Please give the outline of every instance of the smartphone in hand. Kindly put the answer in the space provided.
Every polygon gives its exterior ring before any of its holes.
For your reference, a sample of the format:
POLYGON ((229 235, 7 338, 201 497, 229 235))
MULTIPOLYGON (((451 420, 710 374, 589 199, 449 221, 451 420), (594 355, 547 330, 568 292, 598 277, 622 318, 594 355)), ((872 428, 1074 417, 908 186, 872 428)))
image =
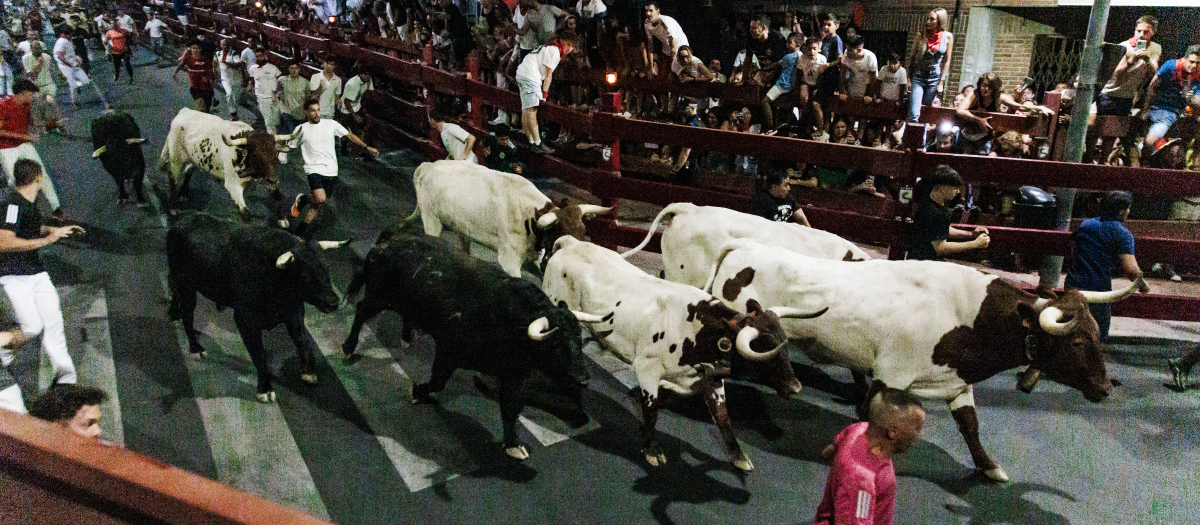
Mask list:
POLYGON ((1148 45, 1148 41, 1146 40, 1138 40, 1136 44, 1135 50, 1138 51, 1146 49, 1148 45))

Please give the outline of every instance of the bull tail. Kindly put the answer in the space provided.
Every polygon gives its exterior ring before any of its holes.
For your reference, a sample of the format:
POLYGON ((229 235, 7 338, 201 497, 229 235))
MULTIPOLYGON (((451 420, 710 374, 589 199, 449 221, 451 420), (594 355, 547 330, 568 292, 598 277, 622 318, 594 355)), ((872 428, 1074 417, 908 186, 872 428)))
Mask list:
POLYGON ((722 246, 716 261, 711 270, 703 288, 704 291, 711 294, 715 279, 726 255, 736 249, 743 247, 745 241, 736 239, 726 243, 722 246))
POLYGON ((648 245, 657 229, 660 224, 666 219, 666 224, 669 224, 671 217, 678 213, 678 208, 675 203, 663 208, 649 227, 647 234, 643 241, 632 249, 621 254, 621 257, 627 259, 636 253, 640 252, 644 247, 648 245))

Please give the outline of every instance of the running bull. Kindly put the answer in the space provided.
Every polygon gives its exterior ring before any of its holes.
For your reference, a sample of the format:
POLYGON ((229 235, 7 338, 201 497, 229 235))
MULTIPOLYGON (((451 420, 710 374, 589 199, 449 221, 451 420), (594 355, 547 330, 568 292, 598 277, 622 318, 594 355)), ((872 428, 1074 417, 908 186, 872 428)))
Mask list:
POLYGON ((557 206, 528 180, 516 175, 500 172, 466 161, 442 160, 419 165, 413 177, 418 207, 413 216, 420 215, 427 235, 439 236, 444 227, 496 250, 499 264, 508 275, 520 278, 522 263, 536 259, 536 251, 548 248, 563 234, 582 240, 586 237, 583 219, 612 209, 593 205, 567 205, 565 201, 557 206))
POLYGON ((518 439, 515 426, 523 405, 521 391, 530 372, 536 369, 566 392, 580 414, 581 385, 569 373, 582 362, 582 332, 579 322, 600 322, 598 316, 572 312, 563 304, 554 305, 536 285, 506 274, 497 267, 451 248, 442 239, 399 231, 389 239, 372 248, 361 272, 353 279, 348 292, 353 295, 365 286, 364 298, 357 303, 353 324, 342 350, 348 359, 354 354, 363 324, 385 309, 400 313, 404 322, 403 338, 410 343, 415 328, 433 337, 437 347, 429 382, 413 386, 413 403, 428 401, 431 393, 440 392, 457 368, 474 370, 499 378, 499 399, 503 429, 503 445, 507 454, 517 459, 527 459, 528 452, 518 439))
POLYGON ((742 451, 731 426, 725 403, 724 379, 732 375, 769 386, 786 399, 801 389, 790 363, 788 344, 779 321, 783 318, 811 318, 824 314, 825 308, 809 314, 790 308, 763 308, 754 299, 746 303, 747 314, 740 314, 701 289, 652 277, 611 250, 564 236, 558 240, 545 272, 543 288, 553 301, 565 301, 570 308, 587 311, 613 311, 613 315, 591 328, 601 342, 634 369, 640 387, 643 421, 642 433, 645 458, 653 466, 665 464, 666 458, 656 443, 655 432, 661 387, 683 395, 702 395, 719 430, 731 461, 739 469, 750 471, 754 465, 742 451))
POLYGON ((653 222, 646 237, 637 247, 622 254, 626 259, 638 252, 649 243, 659 224, 663 226, 661 245, 665 279, 698 287, 703 287, 723 244, 734 239, 750 239, 768 246, 778 246, 814 258, 857 261, 870 260, 870 256, 852 243, 832 233, 792 223, 777 222, 753 215, 719 207, 705 207, 687 203, 673 203, 663 208, 653 222))
POLYGON ((206 355, 193 325, 197 292, 212 300, 219 308, 232 307, 235 323, 257 372, 257 400, 267 403, 275 400, 262 333, 283 323, 297 348, 300 364, 300 378, 304 383, 317 384, 314 351, 316 344, 304 324, 305 302, 326 313, 335 311, 341 301, 331 285, 328 266, 321 256, 320 250, 343 246, 350 241, 304 241, 283 230, 251 225, 238 225, 200 213, 181 218, 167 233, 167 252, 171 300, 168 313, 171 320, 181 320, 187 335, 190 351, 202 358, 206 355))
POLYGON ((183 107, 173 120, 160 157, 160 169, 168 173, 170 185, 170 209, 173 215, 178 208, 178 199, 187 193, 193 166, 206 171, 221 180, 245 220, 251 218, 244 197, 244 186, 251 181, 261 181, 266 185, 281 224, 286 226, 277 174, 277 152, 290 151, 287 147, 275 143, 290 140, 291 135, 276 135, 254 131, 249 124, 224 120, 212 115, 183 107))
POLYGON ((117 110, 107 110, 91 122, 92 139, 95 150, 91 157, 99 158, 104 168, 113 178, 119 190, 119 199, 122 204, 127 202, 129 198, 125 184, 126 179, 131 181, 139 207, 148 203, 144 192, 143 183, 145 168, 145 161, 141 145, 145 141, 135 120, 127 113, 117 110))
POLYGON ((815 361, 840 365, 861 373, 873 373, 875 380, 867 399, 881 386, 908 390, 915 395, 945 400, 967 444, 976 467, 993 480, 1008 481, 1007 473, 988 456, 980 442, 972 385, 1007 370, 1022 366, 1030 367, 1021 374, 1021 390, 1030 391, 1039 374, 1080 391, 1090 402, 1101 402, 1111 391, 1096 323, 1088 311, 1087 302, 1113 302, 1131 295, 1139 282, 1122 291, 1100 293, 1070 290, 1057 294, 1045 288, 1033 295, 1002 279, 965 266, 933 261, 886 261, 844 262, 817 259, 740 239, 723 247, 707 287, 733 308, 749 300, 794 307, 829 306, 831 312, 818 320, 786 320, 783 325, 786 335, 806 347, 805 353, 815 361))

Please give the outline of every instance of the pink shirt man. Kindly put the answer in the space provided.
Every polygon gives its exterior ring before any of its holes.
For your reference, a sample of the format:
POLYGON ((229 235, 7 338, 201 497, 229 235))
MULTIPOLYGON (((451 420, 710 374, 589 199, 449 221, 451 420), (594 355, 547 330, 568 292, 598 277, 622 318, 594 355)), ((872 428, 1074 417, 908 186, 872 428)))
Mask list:
POLYGON ((892 524, 896 492, 896 480, 892 460, 873 454, 866 434, 868 422, 859 422, 851 425, 842 430, 834 440, 837 450, 829 474, 823 497, 818 507, 814 525, 832 525, 836 522, 857 525, 883 525, 892 524))

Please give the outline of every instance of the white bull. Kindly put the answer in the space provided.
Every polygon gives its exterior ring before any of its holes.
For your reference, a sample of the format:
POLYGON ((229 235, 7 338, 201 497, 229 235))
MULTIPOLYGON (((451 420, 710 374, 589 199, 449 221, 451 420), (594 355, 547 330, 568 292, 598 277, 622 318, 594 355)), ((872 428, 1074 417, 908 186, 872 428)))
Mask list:
POLYGON ((414 181, 417 205, 414 215, 420 214, 426 235, 437 236, 446 228, 495 250, 500 267, 511 276, 521 277, 521 264, 536 257, 537 250, 551 247, 558 237, 565 235, 584 241, 585 232, 582 220, 612 209, 593 205, 556 205, 529 181, 519 176, 493 170, 467 161, 442 160, 421 165, 415 170, 414 181))
POLYGON ((724 378, 735 370, 747 379, 768 385, 785 398, 800 390, 791 365, 787 345, 779 324, 779 318, 806 315, 788 308, 763 310, 755 301, 745 306, 749 314, 740 314, 701 289, 652 277, 606 248, 564 236, 557 241, 544 274, 543 289, 553 302, 563 301, 573 310, 612 311, 609 316, 589 326, 603 344, 620 358, 633 366, 640 387, 643 417, 644 454, 650 465, 661 465, 667 461, 654 440, 660 387, 685 395, 702 394, 723 437, 731 461, 743 471, 754 468, 735 438, 725 406, 724 378))
POLYGON ((173 120, 160 157, 160 169, 168 173, 171 193, 170 210, 175 213, 180 195, 186 193, 191 172, 189 166, 199 167, 221 180, 245 220, 250 218, 243 192, 245 184, 255 180, 264 182, 277 205, 279 200, 276 152, 288 152, 287 146, 276 145, 277 141, 288 141, 292 136, 255 132, 249 124, 225 120, 219 117, 183 107, 173 120))
POLYGON ((783 321, 786 336, 800 344, 814 361, 839 365, 876 378, 867 399, 881 386, 908 390, 918 396, 946 400, 977 466, 992 480, 1007 481, 1006 472, 987 455, 980 442, 971 385, 1008 369, 1029 365, 1028 371, 1080 390, 1089 401, 1100 402, 1111 392, 1097 326, 1087 308, 1087 302, 1112 302, 1131 295, 1138 283, 1123 291, 1102 293, 1070 290, 1058 295, 1044 289, 1034 296, 999 278, 962 265, 931 261, 885 261, 845 262, 818 259, 740 239, 723 246, 707 287, 733 308, 749 300, 798 308, 829 306, 829 312, 820 319, 783 321))
POLYGON ((703 207, 688 203, 674 203, 665 207, 658 215, 650 227, 646 238, 636 247, 622 254, 625 259, 638 252, 648 244, 660 223, 663 227, 661 242, 664 271, 664 277, 668 280, 698 287, 703 286, 722 246, 733 239, 750 239, 768 246, 777 246, 802 254, 822 259, 845 260, 870 260, 870 256, 852 243, 832 233, 792 223, 779 222, 721 207, 703 207))

